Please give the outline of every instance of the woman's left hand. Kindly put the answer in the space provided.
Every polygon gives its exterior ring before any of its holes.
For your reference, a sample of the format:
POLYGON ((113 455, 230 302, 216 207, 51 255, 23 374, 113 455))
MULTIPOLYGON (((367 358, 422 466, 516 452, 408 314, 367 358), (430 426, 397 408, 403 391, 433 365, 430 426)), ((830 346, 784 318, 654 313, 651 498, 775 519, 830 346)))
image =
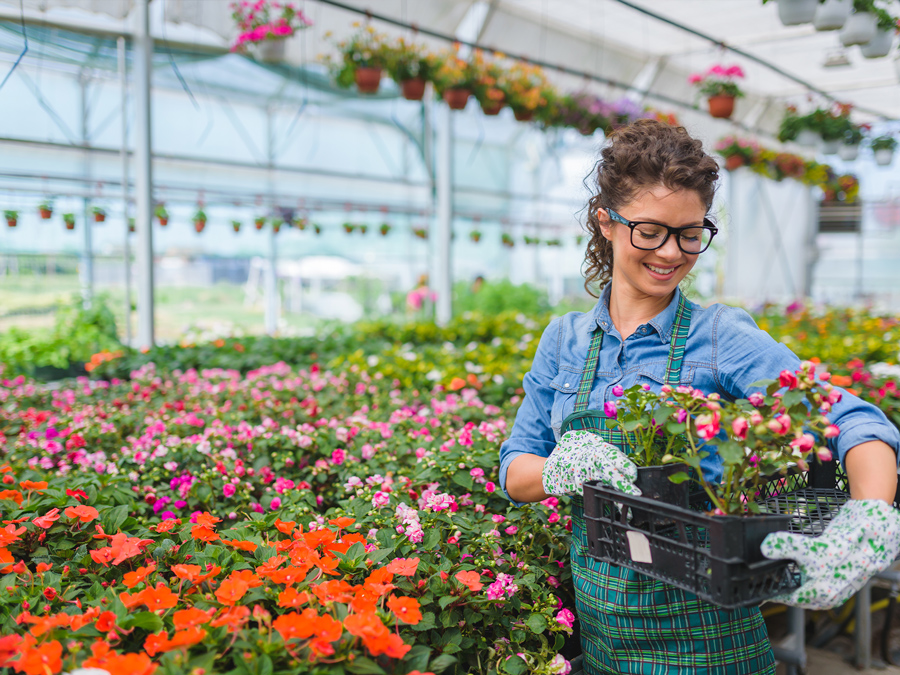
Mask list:
POLYGON ((816 537, 786 532, 778 532, 767 535, 761 546, 762 554, 771 559, 791 559, 797 562, 801 571, 802 586, 791 593, 773 598, 772 601, 808 609, 828 609, 844 603, 865 585, 872 576, 890 566, 900 553, 900 512, 885 501, 878 499, 848 501, 820 535, 816 537))

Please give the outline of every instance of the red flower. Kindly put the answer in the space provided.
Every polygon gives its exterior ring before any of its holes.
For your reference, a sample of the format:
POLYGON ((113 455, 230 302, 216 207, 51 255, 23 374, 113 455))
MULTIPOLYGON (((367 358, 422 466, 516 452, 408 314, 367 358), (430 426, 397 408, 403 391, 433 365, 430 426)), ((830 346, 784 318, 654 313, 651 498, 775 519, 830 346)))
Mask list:
POLYGON ((416 572, 420 559, 418 557, 406 559, 400 558, 392 560, 386 567, 387 571, 393 574, 404 576, 413 576, 416 572))
POLYGON ((88 523, 95 519, 99 516, 99 512, 93 507, 85 505, 81 505, 67 508, 64 513, 69 518, 78 520, 83 523, 88 523))
POLYGON ((40 516, 32 520, 34 524, 43 529, 48 529, 54 525, 52 524, 60 518, 58 508, 54 508, 42 516, 40 516))
POLYGON ((395 615, 402 622, 409 625, 417 625, 422 619, 422 614, 420 610, 419 602, 413 598, 405 597, 396 597, 392 595, 387 602, 387 606, 395 615))
POLYGON ((67 488, 65 492, 67 496, 71 496, 75 498, 75 499, 79 501, 82 499, 87 499, 87 494, 83 490, 79 489, 72 490, 67 488))

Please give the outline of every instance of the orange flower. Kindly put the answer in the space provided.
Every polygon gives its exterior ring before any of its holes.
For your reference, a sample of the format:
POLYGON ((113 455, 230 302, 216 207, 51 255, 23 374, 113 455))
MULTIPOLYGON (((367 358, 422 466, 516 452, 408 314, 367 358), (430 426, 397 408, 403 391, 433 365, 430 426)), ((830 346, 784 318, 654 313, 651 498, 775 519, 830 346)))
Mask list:
POLYGON ((240 630, 246 623, 250 616, 250 609, 242 605, 228 607, 223 610, 221 614, 210 623, 211 627, 219 627, 226 626, 235 631, 240 630))
POLYGON ((229 540, 222 538, 221 542, 238 550, 249 552, 254 552, 259 546, 253 542, 241 540, 229 540))
POLYGON ((26 532, 26 528, 23 526, 16 528, 14 524, 9 524, 4 528, 0 528, 0 547, 5 547, 21 539, 20 535, 26 532))
POLYGON ((315 632, 318 637, 328 642, 334 642, 340 639, 343 631, 343 626, 341 622, 326 614, 317 618, 315 626, 315 632))
POLYGON ((294 587, 290 586, 280 593, 278 597, 278 606, 283 607, 291 607, 295 608, 300 606, 309 602, 310 598, 309 594, 304 591, 298 593, 294 587))
POLYGON ((202 512, 195 517, 194 522, 198 525, 211 528, 215 527, 216 523, 222 522, 222 519, 212 515, 208 512, 202 512))
POLYGON ((32 522, 39 527, 43 529, 48 529, 54 525, 52 524, 60 518, 58 508, 54 508, 46 513, 46 514, 33 519, 32 522))
POLYGON ((146 588, 139 594, 143 596, 142 600, 147 606, 150 611, 173 608, 177 604, 179 597, 169 589, 167 585, 162 582, 158 582, 155 588, 146 588))
POLYGON ((311 652, 311 656, 315 658, 320 658, 333 655, 335 651, 329 641, 321 638, 317 638, 310 641, 308 645, 307 645, 311 652))
POLYGON ((15 501, 18 506, 21 506, 23 499, 23 495, 17 490, 11 489, 8 489, 0 491, 0 501, 5 500, 10 500, 15 501))
POLYGON ((38 563, 36 567, 36 571, 39 575, 53 568, 51 563, 38 563))
POLYGON ((214 541, 220 538, 220 535, 208 527, 200 525, 194 525, 191 530, 191 535, 194 539, 204 541, 214 541))
POLYGON ((396 597, 392 595, 387 602, 388 607, 400 621, 409 625, 417 625, 422 619, 419 603, 416 599, 407 597, 396 597))
POLYGON ((93 507, 85 505, 80 505, 67 508, 64 513, 69 518, 78 520, 83 523, 88 523, 95 519, 99 516, 99 512, 93 507))
POLYGON ((123 584, 130 589, 142 582, 156 569, 155 563, 152 563, 146 567, 142 566, 135 571, 129 572, 123 576, 123 584))
POLYGON ((355 523, 355 519, 347 517, 341 517, 327 521, 329 524, 337 527, 341 529, 344 529, 355 523))
POLYGON ((832 375, 830 382, 834 385, 840 387, 847 387, 852 385, 853 383, 852 377, 848 376, 840 375, 832 375))
POLYGON ((340 563, 339 559, 335 557, 323 557, 316 555, 310 557, 314 565, 324 573, 335 576, 340 574, 334 571, 340 563))
POLYGON ((168 636, 166 632, 161 632, 157 634, 151 634, 146 637, 144 644, 144 649, 149 656, 153 657, 162 652, 168 651, 169 645, 168 636))
POLYGON ((454 577, 462 584, 469 588, 471 591, 476 592, 482 589, 484 585, 480 580, 480 573, 473 571, 459 571, 454 577))
POLYGON ((330 580, 311 587, 313 591, 321 603, 336 602, 347 603, 353 598, 355 592, 355 588, 345 581, 334 580, 330 580))
POLYGON ((387 565, 386 569, 393 574, 404 576, 412 576, 416 573, 420 558, 416 557, 407 559, 399 558, 393 560, 387 565))
POLYGON ((283 521, 277 518, 274 523, 277 530, 283 534, 290 536, 293 530, 296 525, 296 521, 283 521))
MULTIPOLYGON (((87 659, 81 665, 86 668, 100 668, 106 670, 112 675, 152 675, 159 666, 151 661, 147 654, 136 654, 132 653, 118 654, 113 651, 87 659)), ((104 643, 93 643, 92 651, 95 645, 104 643)))
POLYGON ((21 644, 25 641, 23 637, 16 635, 11 635, 0 637, 0 668, 13 665, 10 660, 13 656, 17 656, 21 650, 21 644))
POLYGON ((273 583, 289 585, 303 580, 306 576, 312 565, 307 564, 299 567, 295 566, 289 566, 273 571, 268 574, 273 583))
POLYGON ((219 586, 215 593, 217 599, 224 605, 235 605, 246 593, 250 587, 249 583, 243 580, 230 578, 223 581, 219 586))
POLYGON ((355 596, 349 605, 351 611, 358 613, 371 612, 375 612, 377 603, 380 595, 364 588, 358 588, 355 596))
POLYGON ((142 595, 143 591, 134 594, 130 594, 126 592, 123 592, 119 594, 120 599, 125 607, 125 608, 129 610, 142 604, 143 604, 143 597, 142 595))
POLYGON ((386 635, 390 632, 384 624, 380 620, 375 612, 362 612, 348 615, 344 620, 344 626, 348 632, 357 637, 365 639, 377 638, 386 635))
POLYGON ((185 564, 181 564, 177 565, 173 565, 170 569, 178 578, 191 582, 195 584, 201 572, 201 568, 199 565, 185 564))
POLYGON ((116 616, 114 612, 110 611, 104 611, 98 617, 95 624, 95 628, 99 631, 104 633, 116 629, 116 616))
POLYGON ((286 561, 286 558, 279 556, 271 556, 266 562, 256 567, 256 571, 259 576, 267 577, 277 570, 280 565, 286 561))
POLYGON ((26 480, 19 483, 20 487, 26 490, 43 491, 48 487, 48 483, 45 481, 34 481, 26 480))
POLYGON ((285 643, 292 639, 305 639, 310 637, 314 634, 319 617, 315 609, 309 608, 300 613, 296 612, 292 612, 284 614, 275 619, 272 626, 281 636, 285 643))
POLYGON ((125 533, 118 533, 115 535, 93 535, 97 538, 110 538, 110 546, 105 548, 90 551, 90 555, 94 561, 105 566, 110 564, 117 565, 130 558, 139 555, 146 546, 153 542, 153 540, 128 537, 125 533))
POLYGON ((378 568, 371 573, 365 581, 364 586, 366 589, 376 593, 379 595, 383 595, 391 591, 395 586, 390 583, 394 575, 385 568, 378 568))
POLYGON ((466 381, 459 377, 454 377, 446 388, 450 391, 456 391, 465 387, 466 385, 466 381))
POLYGON ((313 549, 323 544, 328 544, 334 542, 336 538, 336 532, 326 529, 321 529, 305 533, 303 536, 306 545, 313 549))
POLYGON ((207 631, 201 628, 195 626, 179 631, 174 634, 169 642, 169 649, 189 647, 202 641, 207 636, 207 631))
POLYGON ((235 580, 239 580, 247 583, 249 588, 255 588, 263 585, 263 581, 251 570, 245 569, 243 570, 238 570, 234 571, 229 575, 228 579, 235 580))
POLYGON ((5 547, 0 547, 0 573, 9 573, 12 569, 12 564, 16 562, 11 553, 5 547))
POLYGON ((58 641, 54 640, 25 650, 20 658, 15 664, 16 670, 27 675, 48 675, 59 672, 62 668, 62 646, 58 641))
POLYGON ((176 526, 181 524, 181 519, 167 519, 162 521, 158 524, 154 526, 150 526, 149 530, 155 531, 158 533, 162 533, 171 531, 176 526))
POLYGON ((212 616, 208 613, 196 608, 190 608, 177 611, 173 614, 173 622, 176 630, 179 630, 196 626, 202 625, 209 622, 212 616))

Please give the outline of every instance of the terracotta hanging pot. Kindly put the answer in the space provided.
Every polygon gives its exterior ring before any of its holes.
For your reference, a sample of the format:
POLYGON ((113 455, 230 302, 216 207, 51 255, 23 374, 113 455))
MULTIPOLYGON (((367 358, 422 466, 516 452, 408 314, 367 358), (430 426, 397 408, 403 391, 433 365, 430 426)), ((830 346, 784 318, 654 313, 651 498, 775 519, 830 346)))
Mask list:
POLYGON ((15 218, 7 218, 7 221, 8 227, 16 227, 17 223, 17 219, 15 218))
POLYGON ((379 89, 382 72, 382 68, 360 67, 355 70, 355 81, 360 93, 371 94, 377 93, 379 89))
POLYGON ((199 233, 203 231, 205 227, 206 223, 206 221, 200 220, 195 220, 194 223, 194 227, 196 232, 199 233))
POLYGON ((730 118, 734 111, 735 99, 733 96, 723 95, 716 95, 708 98, 709 113, 712 117, 726 119, 730 118))
POLYGON ((167 226, 169 219, 168 217, 159 217, 158 219, 160 226, 164 226, 163 227, 167 226))
POLYGON ((241 223, 239 222, 233 222, 232 225, 234 232, 239 232, 241 228, 241 223))
POLYGON ((470 90, 463 88, 449 88, 443 92, 443 97, 449 108, 453 110, 461 110, 465 108, 471 93, 470 90))
POLYGON ((420 101, 423 99, 425 90, 426 83, 424 79, 420 77, 415 77, 401 82, 401 90, 403 98, 410 101, 420 101))
POLYGON ((94 221, 98 223, 105 222, 106 218, 106 214, 104 213, 94 213, 94 221))
POLYGON ((43 209, 39 209, 39 214, 41 219, 49 220, 52 216, 52 210, 50 209, 45 209, 41 208, 43 209))
POLYGON ((734 171, 739 168, 745 165, 744 157, 740 155, 733 155, 726 158, 725 163, 725 169, 729 171, 734 171))
POLYGON ((65 225, 66 229, 70 230, 74 230, 75 228, 75 222, 73 221, 65 221, 65 225))
POLYGON ((484 115, 489 116, 495 116, 499 114, 502 109, 504 105, 502 101, 492 101, 480 104, 484 115))
POLYGON ((514 116, 517 121, 524 122, 528 122, 534 119, 534 110, 514 110, 514 116))

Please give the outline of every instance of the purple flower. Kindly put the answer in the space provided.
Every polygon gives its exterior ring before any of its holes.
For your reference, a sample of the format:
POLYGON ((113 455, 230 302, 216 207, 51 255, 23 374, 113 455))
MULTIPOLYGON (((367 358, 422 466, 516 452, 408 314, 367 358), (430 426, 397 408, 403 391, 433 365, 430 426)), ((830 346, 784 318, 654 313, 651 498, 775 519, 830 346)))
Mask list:
POLYGON ((620 385, 615 385, 612 389, 612 394, 617 397, 621 397, 624 393, 624 388, 620 385))
POLYGON ((618 413, 617 408, 617 404, 612 401, 608 401, 604 403, 604 414, 609 418, 616 419, 618 413))

